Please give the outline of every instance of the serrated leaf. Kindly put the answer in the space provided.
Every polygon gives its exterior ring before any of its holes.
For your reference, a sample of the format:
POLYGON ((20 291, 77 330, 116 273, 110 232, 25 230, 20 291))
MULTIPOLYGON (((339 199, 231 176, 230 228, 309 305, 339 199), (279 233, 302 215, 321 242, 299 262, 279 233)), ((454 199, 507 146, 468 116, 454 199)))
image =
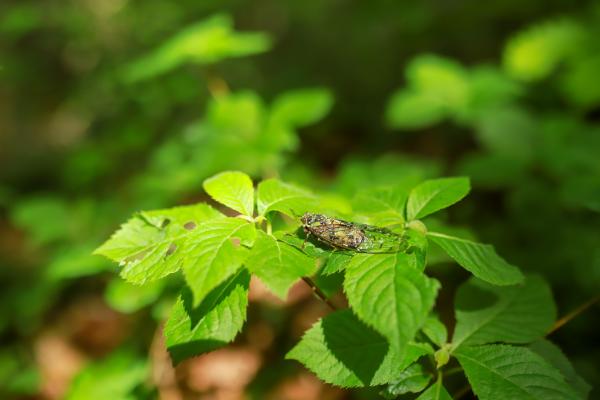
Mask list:
POLYGON ((430 239, 439 246, 453 259, 460 265, 477 277, 487 282, 497 285, 510 285, 519 283, 523 281, 524 277, 520 270, 516 267, 508 263, 496 253, 493 246, 474 242, 467 240, 435 232, 428 232, 427 234, 430 239))
POLYGON ((419 396, 416 400, 452 400, 452 398, 442 384, 442 380, 438 379, 435 383, 431 385, 428 389, 421 394, 419 396))
POLYGON ((248 175, 244 173, 235 171, 228 171, 217 174, 203 181, 203 189, 216 201, 242 214, 252 217, 254 209, 254 190, 252 181, 248 175))
POLYGON ((345 270, 348 264, 351 260, 354 254, 345 252, 335 251, 330 253, 325 262, 325 264, 321 272, 321 273, 325 275, 329 275, 337 273, 345 270))
POLYGON ((551 291, 547 283, 537 276, 529 276, 522 285, 508 286, 494 286, 473 278, 459 288, 456 295, 455 305, 457 321, 452 344, 454 348, 464 345, 471 345, 498 342, 521 343, 529 343, 544 336, 553 323, 556 317, 556 310, 551 291))
POLYGON ((286 359, 294 359, 302 363, 324 381, 342 387, 356 387, 377 385, 389 382, 398 377, 401 370, 429 351, 418 344, 408 344, 406 353, 401 355, 391 349, 386 339, 378 333, 361 322, 350 310, 346 309, 332 313, 322 319, 307 331, 299 343, 286 355, 286 359))
POLYGON ((377 188, 361 192, 353 201, 353 205, 356 212, 368 216, 368 223, 380 226, 387 226, 396 224, 400 224, 404 222, 404 209, 408 195, 408 190, 401 186, 393 187, 377 188))
POLYGON ((193 307, 193 295, 190 289, 186 287, 177 301, 164 328, 167 348, 176 364, 184 359, 210 351, 222 346, 233 340, 242 327, 246 317, 246 310, 248 302, 247 296, 250 278, 250 274, 243 268, 236 274, 212 290, 198 306, 193 307))
POLYGON ((432 376, 419 364, 412 364, 401 372, 399 379, 389 384, 383 391, 383 396, 389 399, 393 399, 400 395, 408 393, 417 393, 426 388, 432 376))
POLYGON ((394 254, 356 254, 346 268, 344 287, 349 303, 357 316, 388 338, 391 344, 399 349, 404 348, 422 326, 434 303, 440 285, 436 280, 429 278, 421 271, 415 268, 415 261, 412 255, 401 253, 394 254))
POLYGON ((567 384, 559 371, 548 363, 544 359, 527 348, 504 345, 484 345, 475 347, 465 346, 460 349, 455 354, 464 370, 467 377, 476 396, 482 400, 514 399, 531 400, 554 400, 575 399, 579 398, 573 389, 567 384))
POLYGON ((124 224, 101 246, 95 250, 94 254, 102 255, 122 265, 121 276, 126 280, 135 284, 142 284, 159 279, 180 269, 185 255, 184 248, 189 237, 194 234, 196 226, 203 222, 224 217, 207 204, 197 204, 190 206, 177 207, 173 209, 156 210, 138 213, 124 224))
POLYGON ((276 179, 269 179, 259 183, 257 190, 257 206, 259 215, 264 215, 271 211, 278 211, 293 217, 298 216, 307 211, 311 210, 314 206, 314 197, 310 192, 292 185, 280 181, 276 179))
POLYGON ((250 253, 247 247, 253 244, 256 234, 255 225, 239 218, 220 218, 209 221, 200 225, 189 239, 183 265, 183 269, 186 280, 194 295, 194 304, 197 305, 207 294, 237 271, 250 253))
POLYGON ((433 315, 429 315, 426 320, 422 328, 423 333, 436 345, 441 346, 447 342, 447 330, 445 325, 441 322, 437 316, 433 315))
POLYGON ((470 192, 470 183, 468 178, 464 177, 455 177, 453 178, 444 178, 429 180, 422 183, 413 189, 410 194, 407 203, 407 219, 410 220, 422 218, 437 211, 445 208, 463 199, 470 192))
POLYGON ((304 276, 309 276, 313 274, 317 266, 315 260, 304 253, 299 249, 284 242, 279 241, 273 236, 258 230, 257 237, 250 255, 245 264, 249 271, 254 274, 272 290, 276 295, 285 300, 289 289, 298 279, 304 276))
POLYGON ((529 345, 529 348, 534 352, 542 357, 549 363, 560 371, 568 384, 577 392, 580 398, 587 399, 591 390, 591 386, 583 379, 579 376, 568 359, 563 353, 560 348, 553 343, 545 339, 541 339, 529 345))

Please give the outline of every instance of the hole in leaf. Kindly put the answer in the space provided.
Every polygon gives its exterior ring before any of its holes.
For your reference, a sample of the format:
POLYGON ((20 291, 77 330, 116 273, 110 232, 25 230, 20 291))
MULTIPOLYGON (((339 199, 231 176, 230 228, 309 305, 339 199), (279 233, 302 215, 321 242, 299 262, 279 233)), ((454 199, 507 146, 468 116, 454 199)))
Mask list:
POLYGON ((196 228, 196 226, 195 222, 191 221, 189 221, 183 225, 186 230, 192 230, 196 228))
POLYGON ((239 247, 241 243, 241 242, 240 238, 236 237, 233 237, 230 239, 232 243, 235 247, 239 247))
POLYGON ((174 253, 176 250, 177 249, 177 245, 175 243, 171 243, 165 254, 165 257, 167 257, 174 253))

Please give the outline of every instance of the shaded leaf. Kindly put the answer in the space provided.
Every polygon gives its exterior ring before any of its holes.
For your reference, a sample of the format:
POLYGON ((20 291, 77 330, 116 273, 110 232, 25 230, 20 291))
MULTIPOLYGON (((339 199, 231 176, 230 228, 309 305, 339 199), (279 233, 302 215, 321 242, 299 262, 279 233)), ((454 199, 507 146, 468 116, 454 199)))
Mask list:
POLYGON ((559 371, 548 363, 541 357, 527 348, 504 345, 483 345, 474 347, 466 346, 459 349, 455 354, 464 370, 475 394, 482 400, 513 399, 534 400, 554 400, 575 399, 579 398, 573 389, 567 384, 559 371))
POLYGON ((442 380, 439 379, 427 389, 423 393, 419 395, 416 400, 452 400, 452 398, 442 384, 442 380))
POLYGON ((563 353, 560 348, 550 341, 543 339, 541 339, 529 345, 530 349, 543 358, 549 363, 559 370, 565 378, 567 383, 576 390, 580 398, 587 399, 591 390, 591 386, 583 379, 579 376, 568 359, 563 353))
POLYGON ((432 376, 419 364, 412 364, 401 372, 399 379, 389 384, 382 393, 385 398, 393 399, 400 395, 408 393, 417 393, 426 388, 432 376))
POLYGON ((166 338, 166 345, 173 359, 177 363, 187 358, 213 350, 224 345, 233 340, 242 327, 245 320, 248 301, 247 297, 250 278, 250 274, 245 270, 241 270, 212 290, 197 307, 193 305, 193 295, 190 289, 185 287, 172 310, 164 329, 164 334, 166 338))
POLYGON ((551 291, 547 283, 538 276, 529 276, 522 285, 508 286, 494 286, 473 278, 459 288, 456 295, 455 305, 457 321, 452 344, 454 348, 464 345, 484 344, 496 342, 527 343, 543 337, 554 322, 556 315, 556 310, 551 291))
POLYGON ((407 348, 406 354, 402 355, 392 350, 385 338, 356 318, 350 309, 333 312, 322 319, 306 332, 300 342, 287 354, 285 358, 298 360, 325 382, 344 387, 372 386, 389 382, 397 377, 400 371, 428 351, 427 347, 416 344, 410 344, 407 348))

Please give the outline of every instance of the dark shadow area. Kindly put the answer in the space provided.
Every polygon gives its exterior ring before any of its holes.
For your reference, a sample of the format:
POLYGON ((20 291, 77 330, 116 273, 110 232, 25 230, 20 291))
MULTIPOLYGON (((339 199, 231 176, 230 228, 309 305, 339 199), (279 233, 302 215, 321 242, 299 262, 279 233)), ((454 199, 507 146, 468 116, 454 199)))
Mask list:
POLYGON ((388 350, 389 345, 384 337, 360 321, 351 311, 347 309, 331 314, 322 320, 322 327, 326 342, 329 349, 340 362, 341 362, 356 375, 361 382, 368 385, 379 368, 388 350))

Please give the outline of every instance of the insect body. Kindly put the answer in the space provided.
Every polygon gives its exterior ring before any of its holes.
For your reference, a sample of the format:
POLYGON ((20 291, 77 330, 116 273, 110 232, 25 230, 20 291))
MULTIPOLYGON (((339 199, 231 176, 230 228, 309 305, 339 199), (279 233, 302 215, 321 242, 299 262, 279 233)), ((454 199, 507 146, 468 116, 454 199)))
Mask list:
POLYGON ((319 240, 335 248, 367 253, 390 253, 400 251, 402 246, 402 240, 401 236, 387 229, 369 225, 350 222, 326 216, 321 214, 305 213, 301 218, 302 226, 308 238, 311 234, 319 240))

